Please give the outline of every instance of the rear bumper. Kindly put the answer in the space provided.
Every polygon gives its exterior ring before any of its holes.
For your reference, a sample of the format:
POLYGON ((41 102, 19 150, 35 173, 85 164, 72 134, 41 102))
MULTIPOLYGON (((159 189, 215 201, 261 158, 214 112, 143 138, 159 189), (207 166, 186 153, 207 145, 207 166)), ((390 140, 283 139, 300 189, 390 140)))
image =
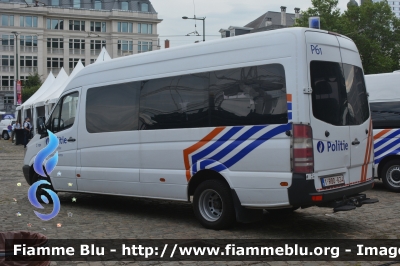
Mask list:
POLYGON ((332 207, 334 201, 341 200, 345 197, 347 198, 353 196, 370 189, 373 187, 374 180, 367 181, 363 183, 329 191, 323 191, 319 192, 315 190, 314 180, 306 180, 305 174, 293 174, 292 183, 291 187, 288 190, 289 199, 289 203, 293 206, 300 207, 317 206, 321 206, 332 207), (312 201, 312 196, 316 195, 322 195, 322 201, 312 201))

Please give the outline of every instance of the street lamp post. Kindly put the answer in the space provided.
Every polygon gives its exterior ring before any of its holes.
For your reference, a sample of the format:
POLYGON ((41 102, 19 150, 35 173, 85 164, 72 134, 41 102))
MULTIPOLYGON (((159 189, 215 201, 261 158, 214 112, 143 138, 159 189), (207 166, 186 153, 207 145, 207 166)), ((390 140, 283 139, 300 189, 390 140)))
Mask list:
POLYGON ((188 18, 187 16, 183 16, 182 19, 189 19, 198 20, 202 20, 203 22, 203 42, 205 42, 205 21, 206 17, 200 18, 196 18, 196 16, 193 17, 195 18, 188 18))
POLYGON ((15 42, 16 52, 16 80, 17 83, 19 79, 19 72, 18 74, 19 66, 18 50, 18 34, 20 33, 13 31, 12 33, 14 34, 16 38, 15 42))
POLYGON ((18 105, 18 87, 19 73, 19 65, 18 48, 18 35, 19 33, 15 31, 11 32, 15 35, 15 39, 16 55, 16 77, 14 81, 14 87, 14 103, 18 105))

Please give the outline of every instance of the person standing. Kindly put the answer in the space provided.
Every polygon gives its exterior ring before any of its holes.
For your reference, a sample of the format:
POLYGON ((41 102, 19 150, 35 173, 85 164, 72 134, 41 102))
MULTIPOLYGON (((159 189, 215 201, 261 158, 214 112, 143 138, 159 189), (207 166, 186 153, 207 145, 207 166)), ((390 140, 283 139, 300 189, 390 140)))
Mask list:
POLYGON ((31 129, 32 127, 30 123, 30 119, 28 116, 25 120, 24 125, 23 123, 24 135, 24 148, 26 148, 26 146, 31 135, 31 129))
POLYGON ((13 144, 14 142, 14 138, 16 134, 16 131, 14 130, 22 128, 21 127, 21 126, 18 120, 17 119, 16 123, 13 124, 12 127, 11 140, 13 144))

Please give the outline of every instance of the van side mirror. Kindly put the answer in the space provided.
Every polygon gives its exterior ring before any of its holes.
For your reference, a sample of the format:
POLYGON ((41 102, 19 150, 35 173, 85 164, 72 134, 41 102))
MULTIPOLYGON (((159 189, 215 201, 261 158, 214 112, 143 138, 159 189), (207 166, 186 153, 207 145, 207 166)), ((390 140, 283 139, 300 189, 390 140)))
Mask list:
POLYGON ((38 117, 37 120, 37 125, 38 133, 41 135, 43 135, 47 133, 46 127, 45 124, 45 118, 43 117, 38 117))

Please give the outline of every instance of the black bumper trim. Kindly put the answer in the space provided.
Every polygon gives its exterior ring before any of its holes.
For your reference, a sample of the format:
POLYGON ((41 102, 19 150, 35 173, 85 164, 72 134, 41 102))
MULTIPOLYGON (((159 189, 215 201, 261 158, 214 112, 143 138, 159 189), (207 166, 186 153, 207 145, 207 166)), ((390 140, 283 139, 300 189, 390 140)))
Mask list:
POLYGON ((28 165, 24 165, 22 168, 24 176, 28 184, 31 185, 30 178, 30 166, 28 165))
POLYGON ((340 200, 344 198, 342 197, 347 197, 355 195, 365 191, 373 187, 374 180, 367 181, 363 183, 342 188, 340 188, 328 191, 321 191, 319 192, 315 190, 314 180, 306 180, 305 174, 293 174, 291 187, 288 188, 289 201, 292 206, 299 206, 303 207, 312 206, 329 206, 329 202, 330 203, 335 200, 340 200), (312 201, 312 195, 323 195, 323 200, 318 202, 312 201))

